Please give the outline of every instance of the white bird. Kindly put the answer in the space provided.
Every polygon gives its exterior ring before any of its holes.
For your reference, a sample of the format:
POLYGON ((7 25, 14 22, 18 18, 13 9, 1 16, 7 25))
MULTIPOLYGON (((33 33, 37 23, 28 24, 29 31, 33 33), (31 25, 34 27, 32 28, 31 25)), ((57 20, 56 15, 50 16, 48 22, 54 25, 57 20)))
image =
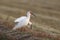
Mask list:
MULTIPOLYGON (((27 24, 32 25, 32 22, 30 22, 30 16, 32 15, 31 11, 28 11, 26 16, 23 16, 18 18, 13 22, 17 23, 13 29, 14 30, 15 30, 22 27, 29 25, 27 24)), ((35 15, 34 14, 34 16, 35 16, 35 15)))

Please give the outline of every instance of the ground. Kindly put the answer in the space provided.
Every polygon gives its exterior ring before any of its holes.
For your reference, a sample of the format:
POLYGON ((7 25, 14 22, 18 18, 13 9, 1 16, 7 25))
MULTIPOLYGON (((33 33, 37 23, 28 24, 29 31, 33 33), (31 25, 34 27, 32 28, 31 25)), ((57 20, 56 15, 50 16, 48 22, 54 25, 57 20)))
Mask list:
POLYGON ((14 25, 9 23, 10 22, 5 21, 5 22, 0 20, 0 40, 60 40, 60 36, 55 34, 50 34, 44 31, 38 31, 35 27, 35 30, 27 28, 28 27, 23 27, 23 31, 21 28, 18 30, 13 30, 11 29, 15 26, 14 25))
MULTIPOLYGON (((35 13, 36 16, 36 18, 32 17, 33 29, 32 31, 38 31, 34 33, 39 33, 41 35, 39 32, 42 32, 42 34, 45 33, 44 35, 46 35, 44 38, 41 39, 41 37, 38 38, 39 39, 40 38, 41 40, 44 40, 44 39, 49 40, 49 38, 45 38, 47 36, 48 37, 46 34, 48 34, 48 35, 55 35, 54 37, 52 36, 52 38, 54 38, 54 39, 50 39, 50 40, 54 40, 56 38, 56 40, 59 38, 60 38, 60 0, 0 0, 0 20, 2 20, 2 21, 0 21, 0 24, 2 24, 3 22, 4 26, 3 27, 4 30, 7 30, 4 27, 7 27, 7 29, 9 28, 9 29, 12 29, 14 27, 14 23, 13 23, 15 19, 16 18, 20 17, 20 16, 22 16, 22 15, 26 15, 26 13, 28 10, 31 10, 32 12, 35 13), (58 36, 57 38, 55 36, 58 36), (6 21, 8 21, 6 22, 6 21)), ((4 34, 3 31, 0 29, 3 35, 4 34)), ((9 33, 6 33, 9 34, 9 33)), ((14 33, 14 32, 13 32, 14 33)), ((33 34, 33 33, 32 33, 33 34)), ((34 38, 34 37, 33 37, 34 38)), ((35 38, 36 38, 36 37, 35 38)))

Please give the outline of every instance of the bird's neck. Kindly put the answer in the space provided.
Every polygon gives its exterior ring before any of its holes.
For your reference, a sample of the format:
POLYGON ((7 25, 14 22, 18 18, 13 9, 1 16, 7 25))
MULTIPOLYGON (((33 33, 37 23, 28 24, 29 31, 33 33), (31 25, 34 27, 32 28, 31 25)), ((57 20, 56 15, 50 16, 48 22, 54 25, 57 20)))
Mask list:
POLYGON ((27 18, 30 19, 30 15, 27 15, 27 18))
POLYGON ((29 11, 28 13, 27 11, 27 18, 30 19, 30 15, 31 16, 29 11))

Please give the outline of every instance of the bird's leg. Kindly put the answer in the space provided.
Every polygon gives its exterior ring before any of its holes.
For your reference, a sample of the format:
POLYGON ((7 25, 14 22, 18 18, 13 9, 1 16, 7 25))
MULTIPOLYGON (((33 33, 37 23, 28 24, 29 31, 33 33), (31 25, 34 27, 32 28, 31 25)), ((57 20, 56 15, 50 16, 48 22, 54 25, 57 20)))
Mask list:
POLYGON ((32 29, 32 25, 30 25, 30 29, 32 29))
POLYGON ((32 22, 29 21, 28 26, 29 24, 30 29, 32 29, 32 22))

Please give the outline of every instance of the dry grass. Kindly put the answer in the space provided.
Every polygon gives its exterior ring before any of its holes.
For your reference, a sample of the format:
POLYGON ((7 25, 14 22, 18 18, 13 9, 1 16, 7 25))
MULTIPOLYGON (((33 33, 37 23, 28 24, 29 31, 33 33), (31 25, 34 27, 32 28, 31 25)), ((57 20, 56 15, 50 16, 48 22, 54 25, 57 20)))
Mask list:
MULTIPOLYGON (((60 38, 60 0, 33 0, 33 1, 32 0, 27 0, 26 2, 25 0, 0 0, 0 19, 3 19, 2 21, 0 21, 0 25, 3 25, 4 27, 7 27, 7 29, 9 28, 11 30, 13 27, 14 26, 14 23, 12 23, 14 21, 14 19, 23 15, 25 15, 27 10, 31 10, 32 12, 36 13, 37 16, 36 18, 32 18, 34 21, 33 21, 33 30, 37 31, 36 30, 42 32, 41 37, 42 35, 45 35, 44 38, 41 38, 39 37, 39 38, 33 37, 33 39, 30 37, 31 39, 30 40, 34 40, 34 39, 36 40, 39 39, 39 40, 43 40, 46 39, 46 40, 54 40, 55 39, 55 40, 58 40, 58 38, 60 38), (51 37, 52 39, 49 38, 49 36, 46 37, 47 34, 49 34, 50 35, 51 33, 59 35, 59 37, 57 38, 56 37, 51 37), (47 32, 47 34, 43 32, 47 32), (8 20, 6 21, 6 20, 8 20), (3 24, 4 24, 4 25, 3 24), (46 37, 46 38, 45 38, 46 37), (36 38, 36 39, 35 38, 36 38), (55 38, 56 38, 56 39, 55 38)), ((37 34, 40 34, 39 32, 35 32, 36 34, 35 35, 37 35, 40 36, 40 35, 37 34)), ((5 34, 1 31, 2 33, 1 34, 5 34)), ((26 31, 28 30, 29 31, 28 28, 27 29, 26 31)), ((13 39, 15 40, 15 38, 12 38, 13 39)), ((4 28, 4 30, 6 29, 4 28)), ((26 29, 24 28, 24 30, 26 29)), ((34 33, 31 33, 34 34, 34 33)), ((9 34, 9 33, 8 33, 9 34)), ((3 36, 3 35, 2 36, 3 36)), ((11 38, 11 37, 10 37, 11 38)), ((3 40, 3 39, 2 39, 3 40)), ((23 39, 22 40, 23 40, 23 39)))
POLYGON ((0 20, 1 21, 0 24, 0 40, 60 40, 60 37, 57 35, 53 35, 43 31, 36 31, 37 29, 36 30, 32 30, 26 27, 23 27, 21 30, 21 28, 18 30, 10 30, 14 27, 12 25, 14 24, 10 24, 12 23, 6 21, 2 21, 0 20), (1 25, 1 23, 2 23, 2 24, 1 25))

